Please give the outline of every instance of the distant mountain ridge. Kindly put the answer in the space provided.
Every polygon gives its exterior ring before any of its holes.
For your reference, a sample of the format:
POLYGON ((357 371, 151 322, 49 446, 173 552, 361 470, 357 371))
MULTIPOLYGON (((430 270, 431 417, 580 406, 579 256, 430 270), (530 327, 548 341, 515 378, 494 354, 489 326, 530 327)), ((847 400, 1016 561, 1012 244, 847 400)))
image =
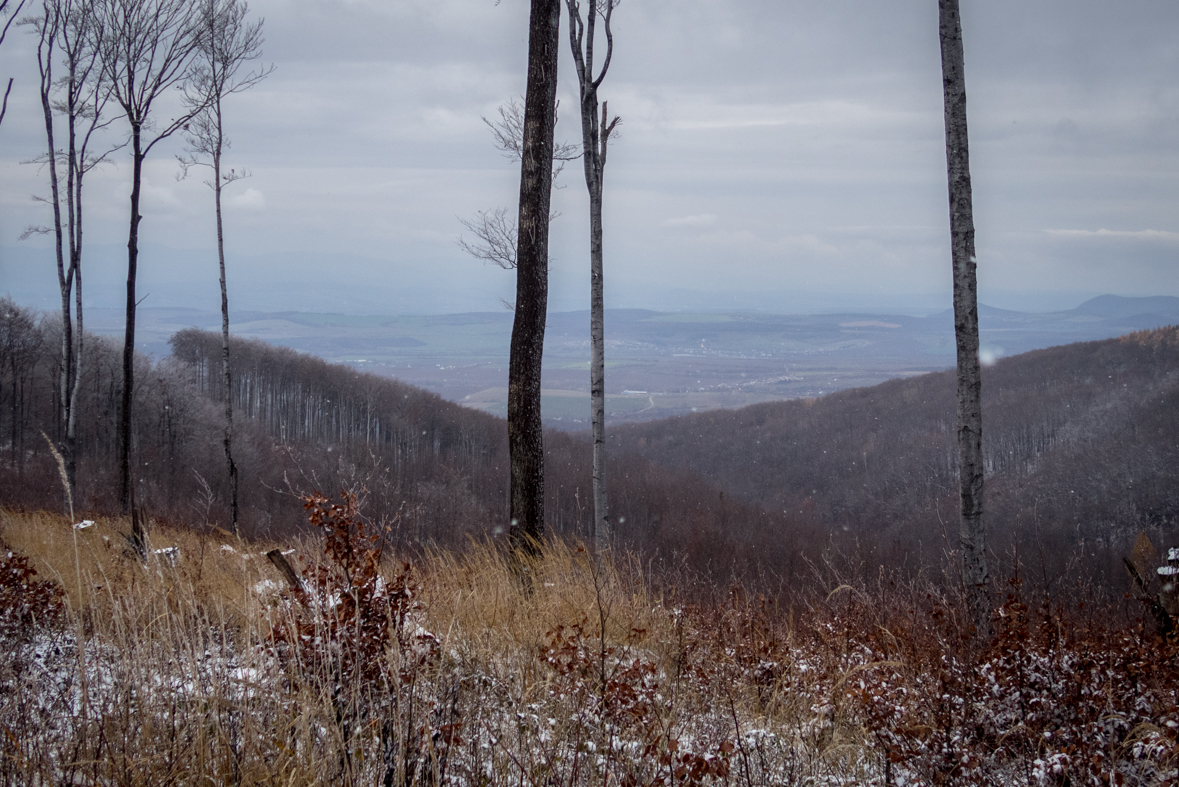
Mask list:
POLYGON ((1089 300, 1077 307, 1074 312, 1096 314, 1108 317, 1127 317, 1143 315, 1163 315, 1174 321, 1179 319, 1179 297, 1171 296, 1154 296, 1133 298, 1111 295, 1102 295, 1089 300))
MULTIPOLYGON (((396 357, 434 356, 441 353, 461 357, 465 345, 470 355, 497 353, 506 359, 511 326, 511 312, 474 312, 432 316, 352 315, 327 313, 238 311, 232 314, 232 331, 241 338, 256 338, 307 352, 313 352, 330 361, 350 361, 357 351, 391 349, 396 357)), ((913 337, 933 331, 940 332, 953 313, 950 309, 924 317, 900 314, 856 311, 813 314, 776 314, 764 312, 664 312, 641 309, 607 309, 608 340, 646 345, 656 352, 698 347, 702 338, 720 342, 715 351, 741 352, 753 337, 780 334, 801 342, 822 345, 825 340, 836 341, 840 333, 913 337), (848 327, 846 323, 867 323, 848 327)), ((982 333, 997 331, 1014 338, 1021 350, 1038 348, 1045 335, 1067 335, 1066 342, 1110 337, 1133 330, 1179 323, 1179 296, 1128 297, 1104 295, 1089 300, 1070 310, 1055 312, 1021 312, 979 304, 982 333)), ((141 307, 142 349, 158 356, 168 354, 167 341, 174 332, 190 327, 216 331, 220 326, 220 313, 210 310, 141 307)), ((588 339, 588 311, 549 312, 546 353, 588 339)), ((88 321, 99 334, 122 335, 122 312, 118 309, 90 309, 88 321)), ((952 335, 946 352, 952 358, 952 335)))
MULTIPOLYGON (((756 312, 692 313, 621 309, 606 311, 608 423, 655 419, 721 407, 728 409, 758 402, 815 396, 951 367, 956 360, 951 311, 924 316, 854 312, 804 315, 756 312), (648 397, 623 396, 622 391, 647 391, 648 397)), ((501 415, 506 413, 507 365, 512 316, 507 310, 444 315, 408 316, 235 311, 232 331, 243 338, 255 338, 421 386, 453 401, 501 415)), ((1179 322, 1179 298, 1102 296, 1063 312, 1027 313, 980 305, 981 344, 986 361, 1052 346, 1111 337, 1179 322)), ((543 417, 548 425, 573 431, 588 428, 589 314, 583 312, 549 312, 546 331, 543 417)), ((220 313, 189 310, 140 308, 140 349, 161 358, 167 354, 169 337, 187 327, 220 330, 220 313)), ((118 310, 88 310, 86 324, 101 333, 122 336, 122 313, 118 310)))

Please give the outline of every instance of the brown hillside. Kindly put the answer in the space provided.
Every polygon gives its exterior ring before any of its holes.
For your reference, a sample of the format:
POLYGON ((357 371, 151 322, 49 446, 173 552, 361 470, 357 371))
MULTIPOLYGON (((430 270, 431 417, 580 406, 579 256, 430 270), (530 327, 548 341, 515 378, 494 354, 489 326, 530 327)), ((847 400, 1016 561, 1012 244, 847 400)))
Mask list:
MULTIPOLYGON (((1171 327, 1110 340, 1060 346, 1004 359, 983 370, 984 442, 988 472, 986 507, 993 549, 1001 553, 1015 546, 1043 549, 1056 564, 1080 551, 1106 568, 1117 565, 1131 537, 1143 528, 1173 539, 1179 503, 1179 329, 1171 327)), ((956 522, 953 374, 944 372, 837 393, 818 399, 762 404, 735 411, 715 411, 613 430, 614 449, 633 451, 666 467, 693 472, 745 500, 831 528, 855 533, 898 558, 915 554, 933 555, 953 545, 956 522)))

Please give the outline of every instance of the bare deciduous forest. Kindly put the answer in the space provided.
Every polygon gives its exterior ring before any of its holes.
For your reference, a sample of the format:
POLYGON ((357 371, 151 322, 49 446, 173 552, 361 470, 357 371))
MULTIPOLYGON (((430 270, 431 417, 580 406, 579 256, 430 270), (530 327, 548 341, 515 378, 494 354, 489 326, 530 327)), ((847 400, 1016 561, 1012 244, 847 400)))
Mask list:
MULTIPOLYGON (((1175 519, 1179 506, 1176 461, 1179 456, 1179 345, 1174 327, 1103 341, 1071 344, 1000 360, 984 370, 984 420, 988 427, 984 458, 988 479, 986 505, 996 554, 1043 566, 1050 576, 1063 578, 1077 560, 1085 565, 1077 573, 1088 580, 1100 575, 1115 594, 1124 588, 1122 558, 1142 529, 1169 543, 1176 538, 1175 519)), ((615 450, 634 451, 665 466, 693 472, 740 498, 826 530, 849 532, 888 566, 934 560, 952 545, 956 477, 952 372, 941 372, 811 399, 756 405, 734 411, 715 411, 615 429, 615 450)))
MULTIPOLYGON (((61 314, 43 314, 4 296, 0 308, 0 784, 278 785, 702 787, 706 785, 1179 785, 1179 328, 1171 326, 984 361, 980 343, 959 2, 939 0, 958 368, 828 394, 606 428, 602 205, 606 147, 616 127, 596 92, 613 55, 612 0, 565 3, 582 98, 583 155, 591 207, 593 434, 541 429, 541 364, 547 322, 561 1, 531 0, 525 113, 518 119, 521 184, 517 232, 501 209, 464 223, 491 251, 459 241, 467 251, 517 270, 506 421, 399 381, 231 333, 221 190, 249 173, 225 166, 221 101, 258 83, 274 69, 262 63, 262 27, 242 0, 41 0, 35 15, 15 22, 37 34, 41 98, 54 225, 25 231, 55 236, 61 314), (174 134, 190 143, 181 165, 213 168, 222 332, 177 331, 164 358, 135 353, 140 204, 146 155, 174 134), (88 334, 82 318, 82 177, 127 145, 132 161, 124 341, 88 334), (127 138, 106 149, 89 142, 121 117, 127 138), (600 16, 607 52, 594 71, 594 30, 600 16), (179 115, 161 110, 169 91, 183 93, 179 115), (68 146, 53 141, 64 119, 68 146)), ((849 319, 841 329, 902 325, 849 319)))
MULTIPOLYGON (((951 373, 942 372, 809 399, 714 411, 657 422, 616 427, 612 434, 618 536, 625 545, 716 578, 756 582, 774 590, 806 583, 805 563, 836 552, 870 576, 881 566, 914 572, 937 567, 954 548, 955 475, 951 373)), ((1068 345, 1001 360, 985 370, 984 416, 990 428, 985 458, 989 487, 986 502, 1001 571, 1010 574, 1017 558, 1057 585, 1072 574, 1115 598, 1127 589, 1122 561, 1141 530, 1163 545, 1175 538, 1179 376, 1179 340, 1172 328, 1111 340, 1068 345)), ((232 341, 233 404, 242 430, 235 443, 242 480, 242 526, 250 536, 283 537, 305 531, 300 495, 362 488, 365 516, 390 527, 394 546, 403 549, 429 544, 461 548, 469 537, 496 534, 506 499, 506 429, 503 420, 456 405, 420 389, 255 341, 232 341)), ((144 414, 134 424, 140 500, 151 516, 176 523, 197 519, 225 527, 228 496, 217 436, 223 427, 220 336, 189 329, 172 338, 173 355, 159 362, 138 359, 148 382, 138 396, 144 414)), ((2 329, 6 360, 0 384, 0 425, 8 443, 3 470, 6 503, 28 508, 61 506, 62 487, 42 433, 56 437, 58 323, 5 301, 2 329)), ((92 336, 80 403, 77 509, 114 513, 114 440, 109 417, 118 404, 117 352, 108 341, 92 336)), ((592 533, 591 466, 584 436, 548 432, 546 498, 552 530, 561 537, 586 538, 592 533)))
MULTIPOLYGON (((241 523, 246 534, 273 537, 293 535, 305 529, 301 494, 363 488, 365 516, 390 528, 393 545, 410 549, 429 544, 461 548, 469 537, 498 533, 507 496, 505 421, 446 401, 423 390, 259 342, 233 340, 231 354, 234 406, 240 422, 234 450, 241 480, 241 523)), ((224 419, 215 410, 223 395, 219 335, 186 330, 173 337, 173 355, 157 363, 139 358, 146 381, 136 405, 144 410, 135 423, 136 466, 143 468, 135 495, 150 516, 178 523, 197 517, 225 527, 228 497, 217 441, 224 419)), ((623 541, 655 553, 693 557, 700 569, 724 577, 752 570, 753 543, 771 544, 793 566, 800 559, 795 547, 805 542, 783 516, 772 516, 679 472, 666 470, 637 457, 619 457, 617 514, 623 541), (696 545, 729 546, 721 551, 696 545)), ((4 378, 3 426, 13 442, 5 468, 7 503, 25 507, 59 506, 63 494, 53 459, 39 431, 53 437, 55 324, 5 301, 5 345, 14 347, 4 378)), ((113 437, 107 424, 118 388, 111 344, 94 337, 93 361, 87 368, 80 422, 79 486, 74 495, 78 509, 112 512, 113 437)), ((550 527, 560 536, 580 538, 592 532, 591 465, 582 439, 558 431, 546 434, 546 496, 550 527)))

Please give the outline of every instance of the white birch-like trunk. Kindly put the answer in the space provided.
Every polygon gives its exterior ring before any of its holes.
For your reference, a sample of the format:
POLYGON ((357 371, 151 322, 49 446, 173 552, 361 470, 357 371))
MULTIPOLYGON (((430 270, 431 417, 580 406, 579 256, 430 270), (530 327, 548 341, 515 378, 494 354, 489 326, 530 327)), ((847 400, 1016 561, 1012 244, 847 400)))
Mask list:
POLYGON ((578 77, 583 135, 582 157, 590 205, 591 314, 590 322, 591 344, 590 382, 591 386, 593 532, 592 536, 596 553, 601 554, 609 549, 611 537, 605 478, 606 449, 605 444, 605 416, 603 226, 602 213, 604 172, 609 138, 618 119, 607 124, 606 104, 602 104, 601 119, 599 123, 597 90, 609 67, 613 41, 610 26, 614 0, 607 0, 604 11, 599 9, 597 0, 590 0, 586 19, 582 21, 578 0, 566 0, 569 14, 570 44, 578 77), (607 37, 607 50, 600 73, 594 77, 594 45, 597 17, 602 16, 607 37))

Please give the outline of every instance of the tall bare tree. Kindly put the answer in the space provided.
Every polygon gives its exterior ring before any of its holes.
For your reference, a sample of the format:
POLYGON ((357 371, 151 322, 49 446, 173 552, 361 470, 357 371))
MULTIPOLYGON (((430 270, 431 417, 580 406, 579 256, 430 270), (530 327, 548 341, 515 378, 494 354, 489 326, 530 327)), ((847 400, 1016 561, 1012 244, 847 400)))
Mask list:
POLYGON ((30 227, 22 237, 35 233, 54 234, 62 323, 59 392, 59 444, 70 488, 76 486, 78 400, 80 392, 85 339, 82 290, 83 210, 82 194, 85 174, 104 162, 113 150, 106 148, 94 153, 95 135, 112 121, 103 114, 111 92, 99 66, 97 49, 93 46, 94 6, 92 0, 42 0, 40 15, 26 21, 39 37, 37 51, 40 80, 40 92, 47 143, 47 154, 36 161, 46 164, 49 174, 53 223, 51 227, 30 227), (65 122, 65 149, 56 148, 55 128, 59 118, 65 122), (57 79, 53 76, 55 62, 60 62, 64 73, 57 79), (64 164, 64 184, 61 168, 64 164))
POLYGON ((122 109, 128 123, 132 160, 125 330, 123 354, 123 380, 119 421, 120 502, 125 512, 131 507, 130 452, 134 378, 136 291, 143 162, 154 146, 183 128, 202 108, 189 105, 170 120, 158 123, 155 116, 156 104, 173 89, 192 79, 195 54, 200 44, 200 18, 190 0, 96 0, 98 22, 96 40, 103 71, 111 86, 113 98, 122 109))
POLYGON ((214 194, 221 299, 222 333, 221 361, 224 390, 224 418, 223 447, 230 486, 231 529, 235 534, 239 534, 238 470, 233 458, 232 445, 233 426, 232 385, 230 366, 229 320, 222 206, 222 188, 249 175, 232 168, 227 174, 222 167, 223 152, 231 145, 225 134, 222 102, 225 97, 251 88, 267 76, 274 68, 261 67, 255 70, 242 71, 248 63, 261 57, 263 19, 247 23, 248 5, 244 0, 201 0, 197 5, 199 28, 198 69, 191 84, 187 104, 200 109, 187 127, 188 156, 179 159, 185 175, 192 166, 209 166, 212 170, 212 179, 207 182, 214 194))
POLYGON ((988 632, 990 624, 989 588, 982 503, 984 476, 982 449, 981 375, 979 348, 975 242, 969 162, 963 44, 958 0, 939 0, 947 164, 953 272, 953 295, 957 361, 957 413, 958 463, 960 487, 960 542, 963 578, 972 620, 978 633, 988 632))
POLYGON ((586 17, 583 21, 578 0, 567 0, 570 42, 578 79, 581 107, 584 170, 590 205, 590 251, 591 285, 590 329, 591 337, 591 411, 593 450, 592 464, 595 550, 600 553, 609 548, 610 531, 605 480, 605 414, 603 251, 603 230, 602 213, 604 170, 609 139, 619 121, 617 116, 607 124, 607 105, 603 102, 599 121, 598 90, 608 71, 612 57, 613 41, 611 18, 619 0, 588 0, 586 17), (600 16, 606 39, 606 50, 599 73, 595 76, 595 41, 596 23, 600 16))
POLYGON ((517 285, 509 367, 508 421, 510 464, 510 517, 509 538, 517 555, 537 550, 544 533, 544 448, 541 415, 541 373, 548 290, 548 251, 559 39, 560 0, 531 0, 528 67, 523 133, 517 247, 517 285))
MULTIPOLYGON (((16 3, 11 0, 0 0, 0 21, 7 17, 0 28, 0 44, 1 46, 10 28, 16 20, 17 16, 27 0, 20 0, 16 3)), ((9 77, 0 106, 0 125, 6 113, 8 99, 15 79, 9 77)))

